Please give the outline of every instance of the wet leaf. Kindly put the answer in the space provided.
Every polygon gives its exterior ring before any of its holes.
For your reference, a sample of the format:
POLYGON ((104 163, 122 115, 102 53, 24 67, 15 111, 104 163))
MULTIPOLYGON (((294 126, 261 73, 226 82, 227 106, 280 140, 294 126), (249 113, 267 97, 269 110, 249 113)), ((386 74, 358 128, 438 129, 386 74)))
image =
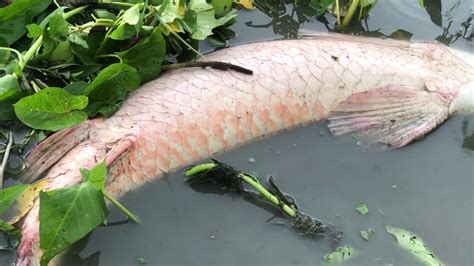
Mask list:
POLYGON ((386 226, 387 232, 395 236, 400 247, 409 252, 420 260, 427 265, 432 266, 436 265, 440 266, 444 264, 435 256, 435 255, 423 241, 422 239, 413 233, 404 229, 394 227, 390 226, 386 226))
POLYGON ((337 263, 341 263, 350 259, 354 255, 352 247, 348 246, 343 246, 345 247, 338 247, 335 251, 330 254, 326 255, 323 260, 323 262, 328 264, 337 263))
POLYGON ((365 203, 363 202, 359 202, 356 207, 356 210, 362 215, 367 215, 369 213, 369 209, 365 203))
POLYGON ((124 22, 130 25, 137 25, 140 20, 140 16, 139 5, 137 4, 126 10, 122 18, 124 22))
POLYGON ((360 231, 360 233, 361 237, 367 241, 374 235, 375 235, 375 230, 372 228, 368 228, 368 229, 360 231))
POLYGON ((141 83, 143 83, 155 78, 156 78, 161 71, 161 66, 163 62, 165 56, 166 50, 166 46, 165 41, 161 32, 159 29, 155 29, 152 34, 130 49, 116 54, 121 57, 125 63, 130 65, 136 68, 141 79, 141 83))
POLYGON ((130 38, 137 34, 136 28, 133 26, 125 23, 121 23, 109 36, 110 38, 116 40, 125 40, 130 38))
MULTIPOLYGON (((208 10, 213 9, 213 5, 209 4, 208 4, 206 0, 190 0, 188 7, 190 11, 191 10, 197 12, 207 11, 208 10)), ((218 1, 221 2, 223 1, 218 1)), ((223 2, 225 2, 224 0, 223 2)))
POLYGON ((12 99, 16 99, 20 97, 24 94, 21 89, 17 79, 14 75, 10 74, 8 74, 1 77, 0 78, 0 102, 12 99))
POLYGON ((15 42, 23 36, 26 32, 26 25, 32 23, 33 18, 45 10, 49 5, 53 1, 49 0, 38 0, 34 1, 28 0, 17 0, 12 3, 6 7, 0 8, 0 46, 9 46, 15 42))
POLYGON ((102 193, 88 181, 71 187, 40 193, 40 208, 39 212, 40 228, 40 246, 44 253, 41 259, 41 264, 46 265, 55 256, 89 233, 104 221, 106 216, 106 207, 102 193))
POLYGON ((225 15, 226 14, 232 9, 233 1, 234 0, 212 0, 211 3, 214 9, 217 18, 225 15))
POLYGON ((57 88, 49 87, 35 94, 23 98, 17 102, 14 106, 15 113, 20 120, 25 124, 33 128, 52 131, 56 131, 77 125, 84 121, 88 117, 82 110, 88 105, 88 99, 84 96, 77 96, 71 95, 61 88, 57 88))
POLYGON ((212 10, 208 11, 200 12, 199 13, 191 12, 187 13, 185 20, 190 30, 191 29, 192 33, 191 37, 196 40, 204 40, 209 36, 213 34, 212 30, 217 27, 221 26, 227 23, 233 19, 237 16, 237 12, 230 12, 226 15, 218 19, 215 18, 215 12, 212 10))
POLYGON ((67 37, 68 31, 68 24, 64 18, 62 12, 57 12, 54 16, 50 17, 49 22, 49 27, 48 32, 50 37, 58 41, 65 41, 67 37))
POLYGON ((99 190, 103 190, 105 187, 105 179, 107 172, 105 161, 104 159, 102 162, 96 165, 91 169, 81 168, 80 170, 81 174, 85 181, 89 182, 93 185, 99 190))
POLYGON ((161 21, 165 23, 170 23, 174 21, 175 19, 179 19, 183 18, 179 11, 179 5, 180 1, 178 0, 164 0, 159 11, 158 11, 161 21))

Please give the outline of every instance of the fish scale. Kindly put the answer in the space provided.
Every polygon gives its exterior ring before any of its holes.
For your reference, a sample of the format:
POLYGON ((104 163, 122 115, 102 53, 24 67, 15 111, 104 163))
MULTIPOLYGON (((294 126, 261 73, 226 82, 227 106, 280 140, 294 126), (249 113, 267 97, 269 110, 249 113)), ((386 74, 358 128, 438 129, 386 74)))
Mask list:
MULTIPOLYGON (((48 174, 48 190, 72 185, 80 182, 79 168, 92 166, 107 157, 108 172, 107 189, 110 194, 116 197, 181 167, 286 129, 320 120, 329 116, 329 127, 333 133, 360 131, 370 134, 383 134, 378 139, 403 145, 429 131, 448 116, 448 106, 459 88, 474 90, 474 86, 463 85, 474 82, 474 69, 440 45, 334 36, 313 36, 298 40, 284 40, 249 44, 221 50, 206 56, 203 60, 229 62, 253 70, 253 75, 212 69, 190 68, 169 71, 130 94, 118 112, 109 118, 89 120, 79 127, 90 127, 87 138, 70 150, 63 151, 64 155, 52 168, 48 174), (410 95, 426 104, 413 107, 406 103, 407 97, 397 97, 398 90, 403 96, 410 95), (418 115, 427 116, 423 123, 418 124, 411 122, 418 115), (395 126, 389 125, 388 117, 393 117, 392 113, 398 114, 395 126), (434 96, 425 90, 425 85, 437 90, 434 96), (447 100, 429 100, 439 94, 447 100), (416 108, 426 109, 422 114, 416 108)), ((38 241, 38 201, 24 220, 22 242, 17 252, 17 265, 37 265, 41 256, 38 241)), ((38 176, 39 169, 35 160, 30 166, 30 177, 38 176)), ((41 152, 37 152, 36 159, 41 162, 41 152)), ((64 137, 64 142, 76 136, 72 135, 64 137)), ((51 144, 46 141, 40 148, 51 144)))

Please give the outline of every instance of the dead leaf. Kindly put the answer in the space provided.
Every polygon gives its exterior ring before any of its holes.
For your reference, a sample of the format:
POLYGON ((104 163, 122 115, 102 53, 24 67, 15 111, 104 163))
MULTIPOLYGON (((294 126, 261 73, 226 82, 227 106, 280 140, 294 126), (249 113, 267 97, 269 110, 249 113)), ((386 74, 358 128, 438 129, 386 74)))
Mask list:
POLYGON ((234 2, 239 5, 245 8, 246 9, 253 9, 255 8, 254 4, 254 0, 235 0, 234 2))

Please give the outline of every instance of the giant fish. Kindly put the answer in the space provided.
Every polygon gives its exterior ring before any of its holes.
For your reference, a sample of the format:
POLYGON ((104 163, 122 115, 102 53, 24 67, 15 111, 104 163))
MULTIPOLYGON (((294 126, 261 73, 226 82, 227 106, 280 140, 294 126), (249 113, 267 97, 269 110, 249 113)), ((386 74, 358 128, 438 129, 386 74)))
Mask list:
MULTIPOLYGON (((105 158, 108 171, 106 190, 113 196, 117 197, 181 167, 283 130, 325 119, 331 132, 335 135, 356 132, 367 137, 369 141, 382 143, 394 148, 399 148, 425 135, 456 113, 474 111, 474 56, 437 44, 420 42, 416 43, 355 37, 340 35, 324 35, 310 34, 296 40, 280 40, 247 44, 225 49, 206 55, 203 60, 227 62, 253 70, 253 75, 232 71, 197 68, 185 68, 166 72, 129 95, 119 111, 107 119, 100 118, 89 120, 78 126, 55 133, 36 147, 27 158, 27 169, 22 178, 32 181, 46 172, 47 183, 44 189, 49 190, 70 186, 81 182, 80 167, 90 168, 105 158)), ((16 265, 38 265, 42 254, 39 244, 38 199, 23 221, 21 243, 17 250, 16 265)))

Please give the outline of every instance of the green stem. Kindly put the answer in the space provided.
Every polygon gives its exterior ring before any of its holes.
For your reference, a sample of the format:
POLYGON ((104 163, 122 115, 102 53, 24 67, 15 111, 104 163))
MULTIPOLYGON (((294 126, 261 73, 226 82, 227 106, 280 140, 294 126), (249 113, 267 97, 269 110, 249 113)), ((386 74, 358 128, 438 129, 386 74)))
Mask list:
POLYGON ((198 56, 203 57, 205 57, 200 53, 193 47, 183 39, 182 40, 181 36, 172 30, 171 27, 160 18, 158 17, 159 20, 161 25, 164 27, 180 41, 189 49, 198 55, 198 56))
POLYGON ((210 170, 217 166, 215 163, 204 163, 206 164, 201 164, 193 167, 185 171, 184 174, 186 177, 190 177, 194 175, 198 174, 202 172, 210 170))
POLYGON ((9 131, 8 138, 8 143, 3 156, 2 162, 0 166, 0 190, 3 186, 3 182, 4 170, 5 170, 8 159, 12 144, 13 144, 13 136, 11 131, 9 131))
POLYGON ((12 52, 16 54, 18 58, 20 66, 23 64, 24 59, 20 52, 17 50, 12 48, 6 47, 0 47, 0 50, 4 50, 12 52))
POLYGON ((74 9, 68 12, 63 14, 64 19, 66 19, 66 20, 75 15, 80 13, 87 8, 89 7, 87 6, 81 6, 79 7, 74 9))
POLYGON ((123 61, 121 57, 117 55, 113 54, 107 54, 103 55, 98 55, 95 57, 100 58, 105 58, 109 57, 116 58, 118 59, 120 63, 123 63, 123 61))
POLYGON ((350 6, 346 16, 344 18, 342 22, 341 28, 346 28, 349 24, 350 23, 355 12, 359 4, 359 0, 353 0, 350 6))
POLYGON ((281 208, 287 215, 291 217, 295 217, 296 213, 294 209, 283 203, 276 197, 262 186, 262 185, 246 174, 245 173, 241 173, 240 172, 239 177, 252 186, 267 200, 274 204, 274 205, 281 206, 281 208))
POLYGON ((339 0, 336 0, 336 14, 337 24, 340 28, 341 24, 340 9, 340 7, 339 0))
POLYGON ((104 196, 115 206, 121 211, 130 219, 136 223, 141 224, 141 223, 138 218, 133 214, 124 206, 118 201, 106 192, 107 191, 102 190, 104 196))

